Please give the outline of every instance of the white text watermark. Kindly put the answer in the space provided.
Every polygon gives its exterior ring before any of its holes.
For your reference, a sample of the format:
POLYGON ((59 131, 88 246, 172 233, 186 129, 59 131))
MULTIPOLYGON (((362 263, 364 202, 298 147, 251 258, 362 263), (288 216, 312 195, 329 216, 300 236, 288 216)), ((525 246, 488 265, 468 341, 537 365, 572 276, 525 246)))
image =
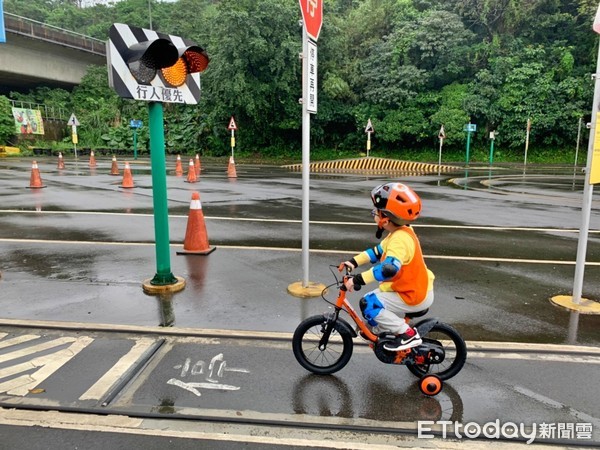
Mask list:
POLYGON ((474 422, 463 423, 450 421, 418 421, 418 438, 430 439, 435 437, 434 433, 439 434, 442 438, 453 437, 460 439, 475 439, 479 438, 496 439, 510 439, 523 440, 529 445, 537 439, 572 439, 591 440, 593 428, 591 423, 548 423, 544 422, 528 425, 512 422, 500 423, 500 419, 482 424, 474 422))

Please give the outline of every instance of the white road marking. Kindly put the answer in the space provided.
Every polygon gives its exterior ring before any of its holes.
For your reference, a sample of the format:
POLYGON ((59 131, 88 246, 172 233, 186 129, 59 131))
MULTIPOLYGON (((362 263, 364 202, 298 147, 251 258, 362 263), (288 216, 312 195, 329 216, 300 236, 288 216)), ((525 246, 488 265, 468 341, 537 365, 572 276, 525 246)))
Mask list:
POLYGON ((79 398, 81 400, 91 399, 100 400, 116 382, 141 356, 155 341, 154 339, 146 338, 141 338, 135 342, 134 346, 130 350, 130 351, 119 359, 112 368, 107 371, 98 381, 79 398))
MULTIPOLYGON (((0 340, 0 349, 16 345, 33 340, 37 339, 41 336, 31 335, 23 335, 12 338, 6 340, 0 340)), ((8 334, 4 332, 0 337, 2 339, 8 334)))
POLYGON ((35 353, 73 342, 76 340, 74 337, 62 337, 64 338, 59 338, 46 342, 19 350, 2 354, 0 357, 0 363, 23 357, 35 353))
POLYGON ((177 386, 195 394, 195 395, 200 397, 201 393, 199 389, 224 390, 231 391, 235 391, 240 389, 240 387, 230 385, 199 382, 185 382, 172 378, 167 381, 167 384, 177 386))
MULTIPOLYGON (((514 227, 492 226, 454 225, 430 224, 415 224, 414 228, 430 228, 491 231, 513 231, 536 232, 578 233, 580 229, 568 229, 533 227, 514 227)), ((99 212, 83 211, 55 211, 9 210, 0 210, 0 214, 4 213, 17 214, 33 214, 64 215, 92 215, 138 217, 154 218, 153 214, 133 213, 99 212)), ((220 216, 204 216, 205 220, 220 220, 234 222, 251 222, 282 223, 301 224, 302 220, 288 219, 248 218, 220 216)), ((364 226, 369 227, 373 227, 373 222, 355 222, 333 221, 323 221, 311 220, 309 224, 320 225, 364 226)), ((170 214, 168 218, 176 218, 187 219, 188 215, 176 215, 170 214)), ((600 233, 600 230, 589 230, 589 233, 600 233)))
POLYGON ((584 364, 600 364, 600 356, 576 355, 554 354, 519 353, 513 352, 505 352, 501 353, 491 352, 475 352, 469 351, 468 355, 468 359, 478 358, 483 359, 504 359, 530 361, 557 362, 571 363, 576 362, 584 364))
MULTIPOLYGON (((479 257, 463 256, 434 255, 424 255, 426 259, 438 259, 464 261, 500 262, 509 263, 540 264, 563 265, 575 265, 577 261, 523 259, 513 258, 479 257)), ((111 246, 155 246, 155 242, 118 242, 96 241, 74 241, 54 240, 32 239, 20 239, 0 238, 0 242, 17 243, 33 243, 71 245, 79 246, 84 245, 111 246)), ((242 250, 278 251, 283 252, 302 252, 301 248, 270 247, 258 246, 244 246, 224 245, 218 244, 219 249, 242 250)), ((311 249, 310 252, 316 254, 337 254, 339 255, 360 253, 363 250, 341 250, 311 249)), ((586 266, 600 266, 600 262, 586 261, 586 266)), ((171 242, 170 246, 179 246, 183 244, 171 242)))
MULTIPOLYGON (((69 347, 49 355, 40 358, 42 362, 40 369, 30 375, 23 375, 0 384, 0 392, 5 392, 10 395, 24 396, 28 394, 30 390, 34 388, 59 369, 94 340, 88 337, 80 337, 76 339, 71 338, 69 342, 73 342, 69 347)), ((35 358, 30 365, 37 367, 35 358)))

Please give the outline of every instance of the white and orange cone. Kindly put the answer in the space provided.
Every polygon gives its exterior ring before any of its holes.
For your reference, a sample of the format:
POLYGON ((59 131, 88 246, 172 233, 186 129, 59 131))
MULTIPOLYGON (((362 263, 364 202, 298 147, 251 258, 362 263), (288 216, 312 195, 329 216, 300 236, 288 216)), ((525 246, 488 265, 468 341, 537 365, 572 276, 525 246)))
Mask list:
POLYGON ((35 189, 47 187, 42 184, 42 182, 37 162, 34 160, 32 163, 32 167, 30 179, 30 184, 29 188, 35 189))
POLYGON ((112 159, 111 170, 110 175, 119 175, 120 173, 117 161, 116 156, 113 155, 112 159))
POLYGON ((195 161, 195 166, 196 177, 198 177, 200 176, 201 168, 201 164, 200 159, 198 154, 196 154, 195 161))
POLYGON ((64 159, 62 154, 60 151, 58 157, 57 169, 65 169, 64 159))
POLYGON ((91 150, 89 162, 89 167, 91 167, 95 168, 97 165, 96 159, 95 158, 93 150, 92 152, 91 150))
POLYGON ((175 253, 180 254, 207 255, 216 250, 216 247, 210 247, 200 200, 200 196, 198 192, 193 192, 191 202, 183 248, 184 249, 175 253))
POLYGON ((135 188, 132 175, 129 163, 127 162, 126 161, 125 165, 122 183, 123 184, 119 187, 126 188, 135 188))
POLYGON ((235 164, 233 156, 230 156, 227 172, 228 178, 237 178, 237 176, 235 164))
POLYGON ((190 183, 194 183, 197 182, 197 178, 193 159, 190 159, 188 168, 188 172, 186 182, 190 183))
POLYGON ((183 174, 182 164, 180 155, 177 155, 176 166, 175 172, 176 176, 182 176, 183 174))

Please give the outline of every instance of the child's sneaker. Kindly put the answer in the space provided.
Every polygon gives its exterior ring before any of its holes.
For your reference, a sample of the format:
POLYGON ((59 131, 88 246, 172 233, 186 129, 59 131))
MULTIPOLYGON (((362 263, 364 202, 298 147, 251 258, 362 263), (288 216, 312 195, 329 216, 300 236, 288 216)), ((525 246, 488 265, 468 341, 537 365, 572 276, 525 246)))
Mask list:
POLYGON ((392 351, 396 351, 403 350, 415 347, 421 344, 422 340, 417 330, 413 328, 409 328, 406 332, 399 335, 392 341, 387 343, 383 346, 385 350, 392 351))

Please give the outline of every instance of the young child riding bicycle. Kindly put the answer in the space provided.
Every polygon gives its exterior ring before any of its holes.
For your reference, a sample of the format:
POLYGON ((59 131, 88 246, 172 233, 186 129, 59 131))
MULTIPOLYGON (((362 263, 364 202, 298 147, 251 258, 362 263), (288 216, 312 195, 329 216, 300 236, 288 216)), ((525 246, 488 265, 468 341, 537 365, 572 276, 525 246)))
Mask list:
POLYGON ((432 305, 434 298, 433 287, 434 275, 425 264, 418 237, 409 224, 417 219, 421 211, 421 201, 418 195, 409 187, 401 183, 387 183, 372 189, 371 198, 376 209, 371 211, 378 228, 376 236, 380 240, 384 231, 389 232, 379 245, 369 249, 340 264, 340 271, 345 266, 350 271, 366 263, 375 264, 370 269, 348 278, 345 284, 348 291, 353 291, 356 285, 365 285, 377 280, 380 284, 378 288, 366 294, 360 301, 359 305, 363 316, 376 332, 387 332, 397 335, 396 339, 383 347, 389 351, 398 351, 418 346, 423 342, 417 330, 409 326, 403 318, 406 313, 423 311, 432 305))

